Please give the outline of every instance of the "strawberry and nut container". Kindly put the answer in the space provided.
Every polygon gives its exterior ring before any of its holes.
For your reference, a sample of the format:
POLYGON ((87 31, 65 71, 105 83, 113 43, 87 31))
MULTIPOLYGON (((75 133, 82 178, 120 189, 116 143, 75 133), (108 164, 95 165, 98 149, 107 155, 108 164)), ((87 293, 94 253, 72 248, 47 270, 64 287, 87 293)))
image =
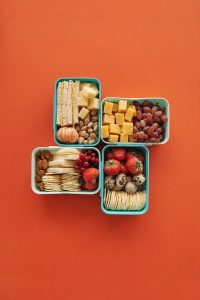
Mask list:
POLYGON ((147 212, 149 205, 149 151, 146 146, 165 144, 169 138, 169 102, 163 98, 125 98, 107 97, 101 101, 101 82, 94 78, 60 78, 55 82, 53 119, 54 141, 59 146, 39 147, 34 149, 32 153, 32 191, 38 194, 75 194, 90 195, 100 193, 102 211, 109 215, 141 215, 147 212), (102 156, 96 147, 101 139, 106 145, 102 150, 102 156))

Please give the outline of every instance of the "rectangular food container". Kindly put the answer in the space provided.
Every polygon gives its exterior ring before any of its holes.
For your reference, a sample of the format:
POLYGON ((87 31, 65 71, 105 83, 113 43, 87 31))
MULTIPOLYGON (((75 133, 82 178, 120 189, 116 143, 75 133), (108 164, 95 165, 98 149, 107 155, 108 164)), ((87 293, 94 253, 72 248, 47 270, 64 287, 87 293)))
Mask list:
MULTIPOLYGON (((168 118, 168 120, 165 125, 166 132, 165 133, 164 140, 161 142, 157 143, 153 143, 147 142, 149 143, 134 142, 130 142, 127 144, 134 145, 143 145, 148 146, 164 144, 168 141, 169 137, 170 118, 170 114, 169 103, 166 99, 162 98, 131 98, 113 97, 107 97, 103 99, 101 103, 101 127, 103 124, 103 118, 104 104, 107 100, 107 102, 111 102, 118 103, 120 99, 121 100, 126 100, 129 102, 135 101, 142 102, 146 100, 148 100, 153 103, 155 104, 159 104, 162 107, 166 109, 166 115, 168 118)), ((101 139, 104 143, 113 145, 116 144, 122 144, 119 142, 113 143, 106 140, 101 137, 101 139)))
MULTIPOLYGON (((58 140, 56 135, 58 128, 57 123, 56 125, 57 107, 57 90, 59 82, 73 80, 73 81, 78 80, 82 83, 92 83, 96 84, 99 91, 98 97, 99 101, 98 118, 98 137, 97 141, 93 144, 90 144, 90 146, 95 146, 99 144, 100 140, 100 112, 101 104, 100 106, 101 98, 101 84, 99 80, 95 78, 75 78, 70 77, 66 78, 62 78, 58 79, 55 83, 54 90, 54 96, 53 115, 53 121, 54 139, 55 143, 60 146, 65 147, 76 147, 80 144, 76 143, 77 144, 66 144, 62 143, 58 140)), ((84 148, 85 147, 88 147, 87 143, 86 145, 81 144, 84 148)))
MULTIPOLYGON (((31 186, 34 193, 43 195, 56 194, 71 194, 90 195, 96 194, 99 192, 100 188, 100 183, 101 181, 99 176, 99 184, 97 189, 93 191, 85 191, 85 190, 77 192, 64 191, 60 192, 53 192, 41 191, 37 189, 35 182, 35 178, 36 172, 35 173, 36 161, 36 153, 40 150, 47 150, 52 151, 60 149, 64 147, 53 146, 50 146, 46 147, 39 147, 35 148, 32 152, 32 156, 31 175, 32 173, 31 180, 31 186)), ((89 147, 89 145, 87 148, 82 146, 79 146, 73 147, 80 150, 82 149, 87 150, 93 150, 97 152, 99 161, 99 174, 101 171, 101 155, 98 149, 93 147, 89 147)))
POLYGON ((101 203, 101 208, 104 213, 111 215, 142 215, 146 213, 148 209, 149 203, 149 150, 143 145, 138 145, 124 144, 120 144, 119 142, 119 145, 113 145, 115 144, 105 146, 102 151, 101 174, 100 172, 101 178, 101 187, 100 191, 101 203), (134 210, 130 211, 118 210, 108 210, 104 205, 104 170, 105 152, 109 149, 111 149, 115 147, 120 147, 128 149, 139 150, 143 153, 145 157, 144 162, 144 174, 146 179, 145 184, 146 199, 146 203, 143 209, 138 211, 134 210))

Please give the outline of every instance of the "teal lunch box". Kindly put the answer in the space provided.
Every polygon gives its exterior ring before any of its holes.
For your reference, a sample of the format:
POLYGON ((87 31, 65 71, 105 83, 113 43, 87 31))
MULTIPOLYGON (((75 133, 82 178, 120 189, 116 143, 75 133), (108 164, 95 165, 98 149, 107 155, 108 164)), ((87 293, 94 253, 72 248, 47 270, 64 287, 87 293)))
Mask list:
POLYGON ((101 178, 101 186, 100 190, 101 204, 101 208, 104 213, 111 215, 142 215, 146 213, 148 209, 149 203, 149 150, 143 145, 131 145, 131 143, 127 144, 126 142, 126 144, 122 144, 114 145, 115 144, 105 146, 102 151, 102 155, 101 170, 100 174, 101 178), (139 150, 143 153, 145 157, 144 162, 144 175, 146 179, 144 187, 146 194, 146 203, 143 209, 141 210, 131 210, 133 211, 127 210, 110 210, 105 207, 104 202, 104 168, 105 154, 106 150, 114 148, 115 147, 120 147, 128 149, 139 150))
MULTIPOLYGON (((97 189, 93 191, 88 191, 84 190, 77 192, 64 191, 60 192, 53 192, 41 191, 37 189, 35 180, 36 172, 36 153, 40 150, 46 150, 53 151, 51 152, 64 148, 66 151, 67 149, 67 148, 55 146, 51 146, 47 147, 39 147, 35 148, 32 152, 32 156, 31 175, 32 173, 31 180, 31 186, 34 193, 43 195, 56 194, 71 194, 90 195, 96 194, 99 192, 100 188, 100 177, 99 180, 99 184, 97 189)), ((100 151, 96 148, 88 146, 86 147, 88 148, 81 146, 78 146, 74 147, 74 148, 82 150, 94 150, 98 154, 99 164, 99 174, 101 171, 101 156, 100 151)))
POLYGON ((75 147, 80 145, 84 147, 93 146, 95 146, 99 144, 100 140, 100 131, 101 133, 100 126, 100 112, 101 104, 100 106, 101 98, 101 84, 99 80, 95 78, 75 78, 70 77, 66 78, 61 78, 56 81, 54 89, 54 96, 53 115, 53 121, 54 139, 55 143, 60 146, 65 147, 69 146, 72 147, 74 146, 75 147), (82 83, 86 82, 88 83, 92 83, 96 84, 99 92, 97 96, 99 100, 98 119, 98 137, 97 141, 93 144, 87 145, 89 144, 83 145, 85 144, 77 144, 79 143, 73 144, 68 144, 62 143, 58 140, 56 135, 57 133, 58 127, 56 123, 57 107, 57 89, 59 82, 65 81, 69 81, 70 80, 74 80, 72 81, 78 80, 82 83))
MULTIPOLYGON (((142 102, 146 100, 148 100, 153 103, 155 104, 159 104, 161 107, 166 109, 166 115, 168 118, 168 120, 165 125, 165 134, 164 139, 162 142, 156 143, 148 143, 134 142, 130 142, 127 144, 134 145, 143 145, 148 146, 164 144, 169 140, 170 122, 170 112, 169 103, 166 99, 162 98, 131 98, 113 97, 107 97, 103 99, 101 103, 101 127, 103 124, 103 119, 104 103, 107 102, 113 102, 118 103, 120 99, 121 100, 127 100, 128 102, 137 101, 141 103, 142 102)), ((113 145, 115 144, 120 145, 121 143, 119 142, 113 143, 101 138, 104 143, 113 145)))

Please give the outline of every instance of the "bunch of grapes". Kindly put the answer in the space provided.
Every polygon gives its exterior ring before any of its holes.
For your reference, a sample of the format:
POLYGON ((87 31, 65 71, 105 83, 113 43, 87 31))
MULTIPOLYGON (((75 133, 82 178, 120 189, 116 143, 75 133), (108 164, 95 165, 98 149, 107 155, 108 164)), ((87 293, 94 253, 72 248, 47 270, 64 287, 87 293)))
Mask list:
POLYGON ((134 130, 134 137, 140 142, 146 142, 157 143, 162 141, 164 137, 165 132, 165 128, 164 125, 167 120, 165 109, 160 107, 159 104, 153 104, 153 103, 149 101, 145 101, 142 103, 135 101, 133 104, 135 105, 137 114, 136 115, 133 120, 134 130))
POLYGON ((93 167, 98 168, 99 162, 98 156, 97 152, 96 152, 92 150, 84 150, 86 151, 82 151, 79 156, 79 159, 77 159, 76 164, 74 167, 75 169, 80 171, 82 174, 85 170, 85 169, 93 167))

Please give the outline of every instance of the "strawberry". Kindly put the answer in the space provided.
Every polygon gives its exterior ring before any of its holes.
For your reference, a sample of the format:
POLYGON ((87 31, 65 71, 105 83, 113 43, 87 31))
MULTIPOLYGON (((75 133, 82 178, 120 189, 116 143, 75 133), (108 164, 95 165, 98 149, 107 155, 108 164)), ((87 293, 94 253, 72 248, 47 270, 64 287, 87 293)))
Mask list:
POLYGON ((114 158, 120 161, 125 159, 126 155, 126 150, 123 148, 119 148, 115 147, 117 148, 113 148, 113 152, 114 158))
POLYGON ((114 155, 112 151, 107 151, 105 155, 107 160, 112 159, 114 159, 114 155))
POLYGON ((99 175, 99 170, 95 168, 87 168, 83 173, 83 177, 86 183, 90 183, 95 184, 97 179, 99 175))
POLYGON ((125 164, 125 162, 121 162, 121 170, 120 168, 121 172, 121 173, 126 174, 130 173, 129 172, 125 164))
POLYGON ((138 175, 142 173, 143 171, 143 163, 136 157, 132 157, 128 159, 126 163, 126 167, 131 174, 134 175, 138 175))
POLYGON ((83 189, 90 190, 96 190, 98 187, 98 183, 93 183, 85 182, 82 186, 83 189))
POLYGON ((121 165, 119 161, 115 159, 109 159, 111 160, 107 160, 104 165, 104 171, 106 175, 117 175, 120 171, 120 169, 121 165))

